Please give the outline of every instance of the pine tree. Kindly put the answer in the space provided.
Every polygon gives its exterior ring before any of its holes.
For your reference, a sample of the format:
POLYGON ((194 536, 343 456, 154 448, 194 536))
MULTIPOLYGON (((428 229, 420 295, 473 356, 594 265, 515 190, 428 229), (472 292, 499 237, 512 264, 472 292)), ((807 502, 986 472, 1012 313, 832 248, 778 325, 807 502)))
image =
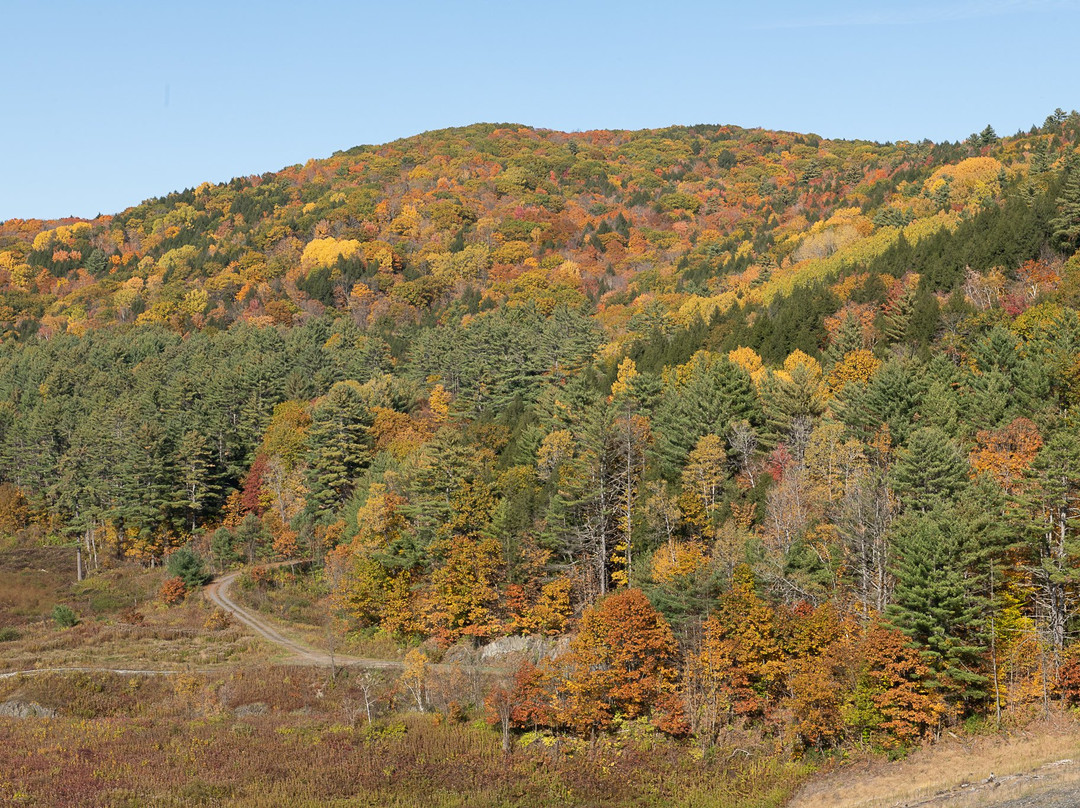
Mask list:
POLYGON ((963 524, 942 510, 903 518, 894 523, 893 536, 895 551, 893 602, 886 611, 890 622, 910 638, 937 675, 936 684, 960 700, 970 703, 985 699, 987 679, 980 671, 987 639, 984 618, 987 608, 984 596, 972 583, 969 573, 977 556, 963 539, 963 524))
POLYGON ((865 385, 848 384, 841 394, 841 418, 863 442, 870 441, 883 425, 887 425, 891 436, 898 442, 905 443, 910 433, 920 404, 920 385, 916 375, 917 366, 896 360, 890 360, 883 365, 865 385))
POLYGON ((1068 621, 1080 603, 1080 578, 1076 571, 1076 560, 1080 555, 1080 440, 1069 427, 1063 427, 1050 436, 1032 464, 1029 474, 1030 485, 1017 499, 1021 526, 1028 548, 1028 564, 1037 589, 1037 599, 1047 620, 1049 633, 1055 648, 1060 651, 1064 646, 1068 621))
POLYGON ((189 591, 202 586, 208 582, 213 576, 204 569, 204 560, 190 548, 185 546, 178 549, 168 557, 167 566, 170 575, 181 578, 189 591))
POLYGON ((762 396, 766 421, 765 440, 774 445, 780 441, 792 441, 794 429, 803 430, 825 411, 827 390, 823 381, 820 367, 817 362, 804 354, 796 352, 785 363, 785 370, 770 374, 763 385, 762 396), (793 361, 793 357, 807 361, 793 361))
POLYGON ((658 426, 655 451, 663 476, 675 479, 688 454, 704 434, 727 434, 732 423, 745 420, 754 425, 761 423, 761 414, 752 380, 747 372, 727 359, 702 352, 683 367, 689 372, 685 381, 671 380, 662 394, 654 419, 658 426))
POLYGON ((938 379, 932 379, 929 383, 925 394, 920 405, 920 411, 923 415, 923 422, 939 429, 951 438, 956 438, 959 421, 959 405, 955 390, 945 381, 938 379))
POLYGON ((933 427, 924 427, 913 432, 907 446, 899 451, 897 463, 893 471, 893 480, 895 488, 908 511, 928 512, 936 505, 948 503, 966 486, 968 478, 968 463, 956 447, 943 432, 933 427))
POLYGON ((863 331, 861 323, 853 314, 848 313, 843 322, 840 329, 833 339, 823 355, 823 367, 830 368, 842 360, 845 355, 853 351, 864 349, 863 331))
POLYGON ((1064 249, 1075 250, 1080 247, 1080 170, 1073 170, 1063 190, 1055 202, 1059 213, 1049 221, 1053 236, 1058 245, 1064 249))
POLYGON ((882 328, 883 336, 887 343, 899 343, 905 338, 914 308, 915 300, 915 289, 908 289, 899 297, 893 301, 884 317, 882 328))
POLYGON ((199 517, 204 514, 220 490, 220 486, 217 482, 209 443, 203 435, 196 430, 191 430, 183 435, 178 448, 178 460, 179 470, 185 494, 185 506, 188 512, 191 530, 194 531, 199 517))
POLYGON ((1030 162, 1032 174, 1042 174, 1049 170, 1051 165, 1052 161, 1046 141, 1038 140, 1033 149, 1030 162))
POLYGON ((369 430, 372 422, 370 412, 358 382, 349 381, 336 383, 326 396, 318 402, 312 412, 312 422, 309 431, 309 489, 316 514, 325 515, 343 504, 354 487, 358 473, 369 462, 371 441, 369 430))

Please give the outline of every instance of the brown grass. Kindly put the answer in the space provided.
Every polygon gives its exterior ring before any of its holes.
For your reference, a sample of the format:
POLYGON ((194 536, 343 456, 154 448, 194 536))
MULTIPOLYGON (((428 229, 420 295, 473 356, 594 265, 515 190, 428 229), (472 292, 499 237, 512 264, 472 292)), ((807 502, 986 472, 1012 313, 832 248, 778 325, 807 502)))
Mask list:
POLYGON ((136 669, 151 669, 217 666, 242 662, 258 662, 266 659, 266 647, 236 627, 216 632, 199 632, 153 625, 129 626, 118 624, 85 622, 73 628, 63 629, 52 624, 36 625, 26 629, 19 639, 2 644, 0 658, 0 672, 65 667, 82 667, 136 669))
POLYGON ((67 588, 75 578, 74 553, 70 549, 44 547, 12 546, 0 551, 0 626, 13 626, 37 619, 50 612, 54 605, 66 595, 67 588))
POLYGON ((389 715, 369 725, 355 705, 360 695, 358 674, 346 673, 331 681, 325 671, 308 667, 274 667, 219 674, 193 674, 139 679, 105 674, 57 675, 0 680, 0 700, 15 698, 57 708, 61 714, 55 719, 0 719, 0 803, 48 806, 158 805, 301 806, 311 805, 471 807, 623 806, 693 808, 767 808, 780 805, 804 773, 763 747, 750 757, 739 754, 693 755, 693 746, 661 737, 643 725, 590 743, 568 739, 519 743, 511 755, 503 756, 499 732, 474 718, 451 720, 441 715, 389 715))
POLYGON ((1060 783, 1080 782, 1080 766, 1073 764, 1043 767, 1066 759, 1080 761, 1080 726, 1070 715, 1060 715, 1053 718, 1004 735, 961 736, 948 734, 938 744, 915 751, 904 760, 889 762, 878 759, 865 759, 845 765, 806 784, 790 803, 788 808, 881 808, 907 804, 972 806, 991 805, 1060 783), (985 782, 992 772, 999 785, 979 789, 970 787, 985 782), (1038 778, 1017 776, 1038 772, 1038 778))
POLYGON ((144 669, 203 667, 264 661, 272 650, 235 625, 216 626, 207 620, 215 610, 196 594, 179 606, 168 608, 155 598, 164 576, 163 570, 127 564, 91 575, 87 580, 76 583, 70 548, 20 547, 0 551, 0 629, 5 627, 17 638, 0 642, 0 672, 61 667, 144 669), (71 628, 59 628, 49 614, 57 603, 71 607, 80 618, 80 624, 71 628))

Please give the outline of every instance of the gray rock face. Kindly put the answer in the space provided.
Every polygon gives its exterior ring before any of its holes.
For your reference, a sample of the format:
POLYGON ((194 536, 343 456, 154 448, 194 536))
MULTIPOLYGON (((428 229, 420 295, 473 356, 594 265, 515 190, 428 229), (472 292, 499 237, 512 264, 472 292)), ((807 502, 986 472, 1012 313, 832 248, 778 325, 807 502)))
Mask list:
POLYGON ((26 702, 14 700, 11 700, 0 703, 0 717, 8 717, 24 719, 31 718, 50 718, 55 717, 56 713, 55 709, 45 707, 33 702, 26 702))
POLYGON ((544 657, 554 658, 567 651, 568 643, 567 638, 559 638, 554 640, 533 635, 535 636, 508 636, 497 639, 480 648, 481 660, 485 662, 493 661, 506 656, 518 656, 538 660, 544 657))

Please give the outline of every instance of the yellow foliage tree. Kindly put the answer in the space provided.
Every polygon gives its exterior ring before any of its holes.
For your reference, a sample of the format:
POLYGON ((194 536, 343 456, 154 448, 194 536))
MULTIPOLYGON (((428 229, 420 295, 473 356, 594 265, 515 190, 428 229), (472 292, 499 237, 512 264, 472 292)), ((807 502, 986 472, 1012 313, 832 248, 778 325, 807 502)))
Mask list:
POLYGON ((678 578, 691 575, 708 565, 710 559, 707 550, 700 542, 672 542, 667 545, 656 550, 652 558, 651 569, 653 580, 657 583, 668 583, 678 578))
POLYGON ((758 353, 749 347, 740 346, 732 350, 728 354, 728 359, 735 364, 747 371, 750 375, 756 387, 766 373, 762 359, 758 353))
POLYGON ((551 432, 542 440, 537 454, 537 461, 538 475, 543 479, 548 479, 558 466, 572 455, 574 438, 570 430, 563 429, 551 432))
POLYGON ((341 240, 331 237, 313 239, 304 247, 301 259, 301 266, 308 270, 321 266, 329 267, 334 265, 339 258, 352 258, 361 252, 361 243, 354 239, 341 240))
POLYGON ((831 370, 828 379, 828 386, 837 393, 847 382, 855 382, 864 383, 870 380, 880 367, 881 363, 871 351, 861 349, 848 352, 831 370))
POLYGON ((1000 192, 999 180, 1002 164, 994 158, 980 156, 966 159, 956 164, 942 166, 934 172, 926 183, 924 189, 925 193, 932 198, 947 195, 949 204, 975 209, 1000 192))
POLYGON ((617 375, 616 380, 612 383, 611 392, 611 396, 616 399, 632 394, 635 379, 639 376, 634 360, 628 356, 618 365, 617 375))
POLYGON ((726 447, 722 438, 712 433, 701 437, 689 455, 682 473, 683 499, 683 513, 687 521, 696 526, 703 535, 711 536, 721 502, 723 486, 728 476, 726 447))
POLYGON ((428 397, 428 405, 434 421, 437 426, 442 426, 449 418, 452 395, 445 389, 441 383, 437 383, 431 390, 428 397))
POLYGON ((443 564, 432 572, 427 591, 422 599, 425 626, 442 647, 447 647, 464 635, 486 637, 496 632, 499 626, 494 613, 499 598, 497 584, 501 569, 501 544, 495 539, 456 535, 446 542, 443 549, 446 557, 443 564))

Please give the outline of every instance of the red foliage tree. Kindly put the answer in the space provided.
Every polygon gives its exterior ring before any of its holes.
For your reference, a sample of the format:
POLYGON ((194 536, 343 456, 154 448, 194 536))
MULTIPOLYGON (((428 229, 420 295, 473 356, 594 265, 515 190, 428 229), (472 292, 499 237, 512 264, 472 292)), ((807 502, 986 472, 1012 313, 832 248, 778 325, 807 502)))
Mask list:
POLYGON ((240 506, 242 513, 254 513, 261 516, 264 508, 260 501, 263 483, 263 479, 266 474, 268 466, 268 459, 264 454, 258 454, 244 479, 241 491, 240 506))

